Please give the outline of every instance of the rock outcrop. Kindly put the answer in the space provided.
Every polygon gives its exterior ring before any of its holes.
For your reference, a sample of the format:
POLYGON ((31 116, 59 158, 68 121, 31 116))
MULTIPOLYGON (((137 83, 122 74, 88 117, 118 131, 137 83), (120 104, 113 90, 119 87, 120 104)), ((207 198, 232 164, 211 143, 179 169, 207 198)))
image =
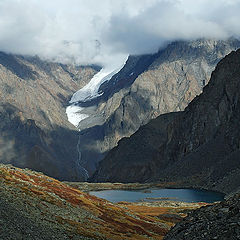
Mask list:
POLYGON ((215 239, 222 240, 229 239, 234 240, 240 239, 240 194, 235 194, 234 196, 220 203, 216 204, 212 206, 203 207, 195 211, 188 215, 184 220, 173 227, 164 239, 165 240, 186 240, 193 239, 198 240, 215 239))
POLYGON ((10 163, 20 167, 26 167, 43 172, 49 175, 62 179, 81 179, 76 168, 78 134, 77 130, 68 121, 65 111, 66 105, 71 95, 86 84, 98 70, 93 67, 83 67, 54 63, 43 61, 36 57, 26 57, 8 54, 0 52, 0 162, 5 163, 10 163))
MULTIPOLYGON (((132 134, 142 125, 147 123, 151 119, 155 118, 161 114, 177 111, 182 111, 193 98, 201 93, 203 87, 208 83, 210 76, 216 65, 225 55, 240 47, 240 41, 231 39, 227 41, 201 40, 187 42, 181 41, 172 43, 157 53, 152 55, 147 55, 139 57, 135 56, 131 56, 122 70, 109 81, 100 87, 100 91, 105 91, 99 102, 93 104, 97 104, 97 110, 99 115, 104 119, 104 123, 100 125, 86 129, 81 132, 81 144, 80 149, 82 153, 82 158, 88 165, 88 169, 92 172, 97 162, 103 158, 107 152, 115 146, 119 140, 132 134)), ((81 128, 85 124, 83 120, 81 128)))
POLYGON ((106 157, 101 161, 97 170, 93 178, 94 181, 126 182, 131 181, 141 182, 146 181, 180 181, 191 186, 210 188, 225 192, 230 192, 239 187, 240 171, 239 152, 240 133, 238 124, 240 120, 240 98, 239 94, 240 82, 240 50, 232 52, 219 63, 212 74, 209 84, 205 86, 202 94, 194 99, 183 112, 162 115, 145 126, 141 127, 138 131, 129 138, 122 139, 116 148, 112 149, 106 157))

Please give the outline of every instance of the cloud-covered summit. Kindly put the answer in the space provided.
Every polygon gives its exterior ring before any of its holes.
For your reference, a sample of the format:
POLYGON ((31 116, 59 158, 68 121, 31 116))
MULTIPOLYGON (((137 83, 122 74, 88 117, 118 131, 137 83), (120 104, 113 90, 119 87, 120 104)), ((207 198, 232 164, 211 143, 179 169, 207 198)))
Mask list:
POLYGON ((208 38, 225 39, 232 36, 239 37, 240 33, 240 0, 214 0, 210 1, 204 0, 103 0, 40 0, 0 0, 0 51, 20 54, 37 55, 44 58, 62 62, 72 62, 80 64, 96 63, 104 65, 117 64, 125 59, 127 54, 139 54, 153 52, 163 45, 170 41, 181 39, 193 39, 206 37, 208 38))

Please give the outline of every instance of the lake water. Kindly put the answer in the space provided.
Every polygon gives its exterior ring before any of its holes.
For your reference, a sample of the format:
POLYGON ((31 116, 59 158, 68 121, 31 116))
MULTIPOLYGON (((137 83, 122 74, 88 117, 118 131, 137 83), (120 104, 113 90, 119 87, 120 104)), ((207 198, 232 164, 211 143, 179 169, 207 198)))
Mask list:
POLYGON ((149 189, 145 190, 139 190, 135 191, 129 190, 114 190, 92 191, 88 193, 95 196, 101 198, 105 199, 111 202, 116 202, 125 201, 132 202, 145 201, 168 200, 173 200, 187 202, 205 202, 210 203, 223 200, 225 194, 209 191, 204 190, 188 189, 149 189))

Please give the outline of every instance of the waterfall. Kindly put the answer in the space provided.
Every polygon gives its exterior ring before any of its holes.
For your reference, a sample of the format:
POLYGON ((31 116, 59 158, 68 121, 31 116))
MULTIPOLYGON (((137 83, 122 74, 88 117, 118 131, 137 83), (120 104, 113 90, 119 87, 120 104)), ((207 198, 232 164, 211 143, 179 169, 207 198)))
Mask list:
POLYGON ((88 177, 89 179, 89 174, 87 169, 83 166, 87 163, 86 162, 82 162, 82 154, 80 150, 81 136, 81 132, 79 128, 79 136, 77 145, 77 149, 78 157, 76 163, 76 167, 78 175, 80 174, 84 177, 84 181, 87 181, 88 177))
POLYGON ((101 95, 98 91, 101 84, 111 79, 113 75, 114 75, 120 71, 126 63, 128 56, 126 56, 125 61, 117 66, 116 65, 111 67, 101 69, 98 73, 93 76, 89 83, 75 93, 73 95, 70 101, 69 100, 70 105, 66 108, 66 112, 69 122, 73 124, 79 131, 79 136, 77 145, 77 149, 78 157, 76 161, 76 169, 77 173, 83 176, 85 181, 89 178, 89 174, 86 168, 86 162, 84 162, 82 158, 82 154, 80 150, 81 142, 81 133, 80 124, 84 119, 87 121, 91 122, 92 118, 93 118, 95 113, 91 113, 91 111, 85 112, 86 108, 79 105, 82 103, 86 103, 88 101, 98 97, 101 95))

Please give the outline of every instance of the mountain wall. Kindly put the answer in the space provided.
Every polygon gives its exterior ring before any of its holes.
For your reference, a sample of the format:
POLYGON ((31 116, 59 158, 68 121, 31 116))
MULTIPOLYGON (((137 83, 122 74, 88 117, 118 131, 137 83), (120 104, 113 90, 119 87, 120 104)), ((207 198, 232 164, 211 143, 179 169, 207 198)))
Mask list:
POLYGON ((99 69, 92 67, 85 67, 59 64, 40 60, 38 57, 26 57, 8 54, 1 52, 0 55, 0 162, 5 163, 10 163, 16 166, 22 167, 26 167, 43 172, 49 175, 62 179, 81 179, 76 166, 76 161, 78 157, 77 145, 78 139, 78 131, 68 121, 65 111, 66 105, 72 94, 85 85, 99 69))
POLYGON ((140 56, 130 56, 125 65, 119 73, 113 76, 111 80, 105 83, 100 87, 99 91, 103 93, 100 99, 98 99, 89 104, 92 108, 94 105, 94 116, 101 116, 101 122, 95 126, 89 128, 89 119, 83 120, 79 126, 81 130, 81 144, 79 148, 82 154, 82 159, 89 171, 93 172, 99 160, 103 158, 109 150, 116 146, 118 141, 124 137, 127 137, 136 132, 141 125, 146 124, 150 120, 162 114, 177 111, 182 111, 194 97, 198 95, 202 92, 202 88, 208 83, 210 76, 216 65, 225 55, 240 47, 240 42, 234 39, 230 39, 226 41, 206 40, 203 39, 189 42, 182 41, 174 42, 168 45, 155 54, 140 56))
POLYGON ((202 94, 194 99, 183 112, 165 114, 160 116, 141 128, 129 138, 125 138, 120 141, 117 147, 111 150, 107 156, 101 161, 98 168, 93 177, 93 181, 130 182, 159 181, 172 181, 179 182, 183 185, 209 188, 225 192, 230 192, 239 187, 240 171, 239 152, 240 134, 238 125, 240 118, 240 100, 239 96, 240 82, 240 50, 232 52, 219 63, 212 74, 209 84, 205 86, 202 94))
POLYGON ((86 172, 81 166, 86 167, 90 175, 94 172, 98 163, 117 143, 121 139, 134 133, 142 125, 161 114, 170 112, 183 110, 192 99, 201 92, 204 85, 208 82, 211 72, 219 60, 226 54, 240 46, 239 40, 231 39, 226 41, 202 40, 187 42, 182 41, 171 43, 157 53, 139 56, 130 56, 123 68, 108 81, 101 85, 99 91, 99 97, 83 104, 84 111, 89 117, 80 122, 79 127, 80 132, 68 121, 65 111, 72 94, 87 84, 99 68, 92 66, 85 67, 59 64, 43 61, 36 57, 26 57, 8 54, 0 52, 0 119, 0 162, 13 164, 19 167, 26 167, 43 172, 59 179, 72 180, 85 180, 86 172))

